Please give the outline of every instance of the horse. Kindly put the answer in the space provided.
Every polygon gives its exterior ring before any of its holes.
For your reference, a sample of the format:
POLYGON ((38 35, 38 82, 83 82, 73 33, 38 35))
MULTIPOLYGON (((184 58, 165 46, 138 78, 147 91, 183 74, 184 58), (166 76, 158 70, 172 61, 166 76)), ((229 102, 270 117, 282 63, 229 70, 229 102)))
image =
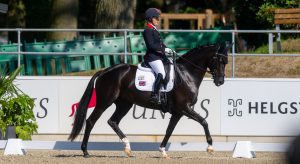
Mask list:
MULTIPOLYGON (((95 73, 90 80, 84 93, 80 100, 78 108, 75 115, 73 127, 68 139, 72 141, 79 135, 85 123, 85 130, 81 148, 84 157, 90 157, 87 149, 87 145, 90 133, 96 122, 105 110, 114 103, 116 108, 113 114, 107 122, 122 141, 124 145, 124 151, 129 157, 132 156, 129 140, 119 127, 119 123, 128 112, 134 104, 151 109, 161 110, 161 105, 153 103, 149 101, 151 92, 137 90, 135 86, 135 75, 137 70, 137 66, 123 63, 111 67, 95 73), (86 118, 87 110, 92 94, 94 88, 96 92, 96 106, 87 120, 86 118)), ((169 106, 169 113, 171 113, 171 117, 164 137, 159 148, 163 158, 169 158, 166 152, 165 147, 176 125, 183 115, 201 124, 204 129, 208 145, 207 152, 211 153, 214 151, 212 146, 213 142, 206 120, 193 110, 192 106, 197 102, 198 91, 205 74, 210 73, 216 86, 220 86, 224 83, 225 71, 225 67, 228 62, 228 50, 230 46, 214 44, 213 45, 201 46, 196 47, 190 50, 185 54, 180 56, 174 61, 175 73, 174 87, 172 91, 168 92, 168 101, 172 102, 169 106)))

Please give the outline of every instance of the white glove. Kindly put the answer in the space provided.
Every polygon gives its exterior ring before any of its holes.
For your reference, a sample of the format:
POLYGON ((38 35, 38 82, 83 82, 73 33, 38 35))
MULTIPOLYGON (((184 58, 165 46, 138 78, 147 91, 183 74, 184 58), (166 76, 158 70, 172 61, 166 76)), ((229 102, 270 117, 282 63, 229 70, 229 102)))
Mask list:
POLYGON ((173 54, 171 53, 176 52, 174 51, 173 50, 169 48, 165 48, 165 53, 168 54, 173 54))

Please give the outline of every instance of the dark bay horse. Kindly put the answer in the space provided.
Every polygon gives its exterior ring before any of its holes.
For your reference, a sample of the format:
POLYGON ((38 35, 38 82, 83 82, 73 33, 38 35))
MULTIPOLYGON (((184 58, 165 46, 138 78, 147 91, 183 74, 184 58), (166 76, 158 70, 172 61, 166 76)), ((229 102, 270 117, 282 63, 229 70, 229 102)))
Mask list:
MULTIPOLYGON (((89 156, 87 149, 87 145, 90 133, 95 123, 106 109, 114 103, 116 106, 116 110, 108 121, 108 123, 123 142, 125 146, 125 153, 129 156, 131 156, 131 151, 129 141, 119 127, 119 124, 121 120, 128 112, 134 104, 148 108, 160 110, 160 106, 149 102, 151 92, 140 91, 135 88, 135 75, 137 68, 137 66, 126 64, 119 64, 102 71, 97 72, 91 79, 79 103, 78 109, 77 109, 73 126, 69 139, 72 141, 79 135, 83 127, 84 123, 86 124, 84 136, 82 143, 81 148, 85 157, 89 156), (87 110, 94 86, 95 82, 96 98, 96 105, 93 111, 87 120, 86 119, 87 110)), ((206 120, 197 113, 191 108, 197 101, 199 87, 206 72, 212 73, 213 81, 217 87, 224 83, 224 75, 225 67, 228 62, 228 54, 227 54, 229 46, 210 45, 198 47, 192 49, 177 59, 175 68, 176 72, 175 85, 172 91, 168 93, 168 101, 172 102, 169 106, 169 110, 172 115, 163 140, 159 149, 163 156, 163 157, 168 158, 165 149, 167 143, 176 125, 182 116, 185 116, 196 121, 202 125, 204 129, 208 145, 207 152, 213 152, 212 143, 213 142, 210 134, 206 120)))

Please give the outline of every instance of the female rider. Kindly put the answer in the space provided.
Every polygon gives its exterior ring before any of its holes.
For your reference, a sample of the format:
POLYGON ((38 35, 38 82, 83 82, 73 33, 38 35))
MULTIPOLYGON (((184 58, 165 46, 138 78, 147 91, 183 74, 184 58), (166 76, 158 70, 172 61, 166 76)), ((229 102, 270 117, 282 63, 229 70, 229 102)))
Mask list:
POLYGON ((159 103, 158 98, 159 100, 158 93, 158 92, 164 79, 166 75, 162 61, 166 59, 167 58, 165 54, 166 53, 172 53, 171 49, 166 47, 162 40, 158 31, 157 30, 157 26, 159 25, 160 21, 160 10, 155 8, 150 8, 146 10, 145 15, 146 25, 143 34, 144 40, 146 44, 147 50, 145 57, 144 55, 144 60, 152 69, 155 72, 156 80, 155 79, 153 90, 151 94, 150 102, 157 103, 159 103))

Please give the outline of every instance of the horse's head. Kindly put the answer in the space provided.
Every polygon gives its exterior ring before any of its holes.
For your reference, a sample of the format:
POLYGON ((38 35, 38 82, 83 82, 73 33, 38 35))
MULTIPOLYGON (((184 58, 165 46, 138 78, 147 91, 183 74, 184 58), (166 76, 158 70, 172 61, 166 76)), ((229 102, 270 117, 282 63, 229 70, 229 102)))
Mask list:
POLYGON ((225 71, 225 67, 228 62, 228 50, 231 46, 232 45, 229 45, 225 46, 221 46, 217 49, 216 53, 212 56, 211 60, 208 66, 212 75, 215 85, 218 86, 222 85, 224 83, 225 71))
POLYGON ((228 45, 226 46, 225 44, 221 46, 217 45, 199 46, 195 48, 192 49, 178 59, 177 61, 183 65, 185 65, 191 72, 195 72, 194 70, 202 71, 203 76, 201 77, 201 81, 206 71, 211 73, 214 80, 215 85, 218 86, 222 85, 224 83, 225 71, 225 67, 228 62, 228 50, 231 46, 232 45, 228 45), (209 71, 207 71, 207 68, 209 68, 209 71))

